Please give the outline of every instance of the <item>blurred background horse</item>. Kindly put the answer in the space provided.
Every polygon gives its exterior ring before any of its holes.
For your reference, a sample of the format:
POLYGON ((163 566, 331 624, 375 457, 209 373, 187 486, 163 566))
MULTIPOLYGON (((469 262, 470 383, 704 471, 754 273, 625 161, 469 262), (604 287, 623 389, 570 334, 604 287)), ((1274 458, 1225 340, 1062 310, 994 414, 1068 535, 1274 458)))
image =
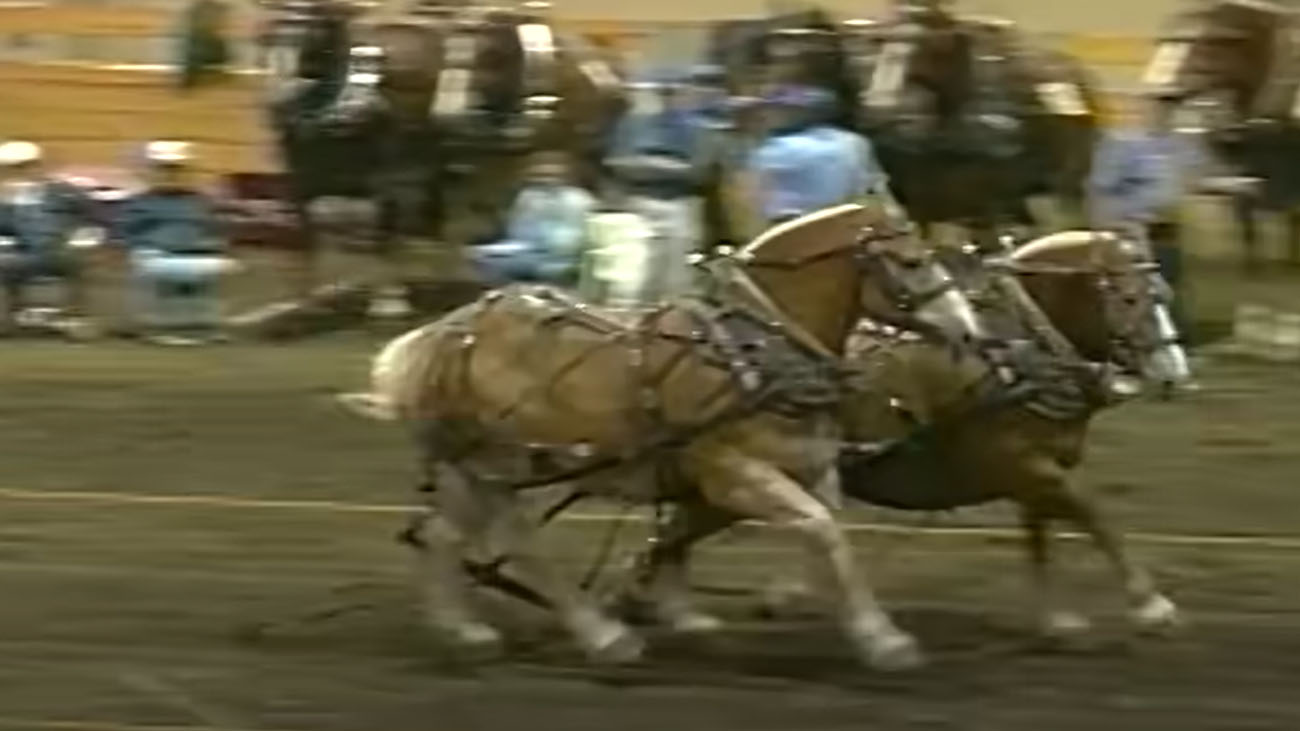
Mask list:
POLYGON ((1086 183, 1099 133, 1099 106, 1094 84, 1080 62, 1060 52, 1031 47, 1011 23, 958 18, 943 8, 906 8, 898 17, 848 26, 858 38, 854 48, 858 78, 865 80, 860 117, 890 177, 895 195, 921 226, 945 222, 965 226, 986 246, 997 231, 1011 225, 1032 229, 1044 223, 1031 213, 1030 200, 1042 196, 1055 200, 1059 225, 1082 225, 1086 183))
POLYGON ((1258 214, 1265 212, 1285 214, 1290 265, 1300 265, 1300 144, 1300 130, 1296 123, 1300 97, 1300 44, 1296 40, 1296 12, 1276 2, 1223 0, 1204 4, 1173 17, 1142 78, 1147 93, 1183 103, 1192 116, 1193 129, 1203 132, 1223 175, 1206 181, 1206 188, 1230 194, 1245 251, 1245 265, 1252 269, 1258 264, 1258 214))
POLYGON ((395 314, 404 311, 403 281, 413 273, 402 256, 410 251, 401 241, 438 241, 455 247, 488 238, 501 228, 501 218, 528 154, 542 149, 564 149, 586 163, 587 176, 595 176, 604 138, 621 107, 622 87, 611 69, 579 38, 559 37, 534 6, 517 10, 419 5, 375 19, 359 19, 353 7, 331 0, 314 0, 303 5, 281 7, 268 40, 275 81, 272 117, 306 238, 301 279, 304 289, 315 283, 319 242, 311 202, 327 196, 358 198, 375 203, 376 252, 386 264, 383 308, 395 314))

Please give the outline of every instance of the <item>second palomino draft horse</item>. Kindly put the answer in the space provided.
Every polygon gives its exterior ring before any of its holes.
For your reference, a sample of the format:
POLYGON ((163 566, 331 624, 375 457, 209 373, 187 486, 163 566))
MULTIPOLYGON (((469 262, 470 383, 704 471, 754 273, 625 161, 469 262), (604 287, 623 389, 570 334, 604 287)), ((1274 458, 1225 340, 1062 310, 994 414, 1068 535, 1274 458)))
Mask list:
MULTIPOLYGON (((1044 237, 993 263, 974 286, 991 311, 984 317, 994 341, 1033 343, 1015 358, 1015 377, 1009 384, 979 355, 875 326, 865 325, 850 342, 849 361, 856 378, 842 409, 847 445, 840 464, 844 493, 869 503, 906 511, 942 511, 1000 500, 1013 501, 1021 510, 1034 582, 1038 628, 1050 636, 1074 635, 1087 630, 1088 621, 1062 604, 1051 569, 1050 523, 1069 522, 1089 536, 1114 567, 1129 601, 1132 619, 1142 630, 1164 630, 1178 624, 1177 609, 1124 547, 1121 535, 1103 518, 1093 500, 1069 479, 1081 461, 1090 420, 1113 401, 1102 364, 1112 363, 1162 384, 1184 382, 1191 376, 1168 311, 1168 291, 1144 247, 1110 234, 1075 231, 1044 237)), ((654 597, 670 591, 685 608, 687 565, 691 545, 728 524, 724 515, 707 521, 688 513, 672 515, 643 564, 642 589, 654 597)), ((693 610, 698 628, 719 626, 693 610)), ((783 588, 786 601, 806 590, 783 588)))

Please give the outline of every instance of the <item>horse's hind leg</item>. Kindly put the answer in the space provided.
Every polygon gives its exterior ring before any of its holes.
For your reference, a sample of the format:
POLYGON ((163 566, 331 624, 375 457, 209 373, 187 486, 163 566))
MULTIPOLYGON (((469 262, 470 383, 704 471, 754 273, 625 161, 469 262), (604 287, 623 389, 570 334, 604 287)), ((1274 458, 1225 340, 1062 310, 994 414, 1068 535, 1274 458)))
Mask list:
POLYGON ((691 502, 679 506, 672 513, 668 522, 660 532, 645 559, 644 574, 639 578, 644 598, 655 621, 677 632, 690 633, 708 632, 721 628, 721 620, 696 608, 690 597, 688 564, 691 550, 694 545, 735 522, 734 515, 720 511, 706 504, 691 502))
POLYGON ((850 544, 833 517, 831 509, 774 466, 733 449, 714 447, 706 455, 697 451, 688 462, 688 469, 706 500, 718 508, 790 531, 802 540, 814 562, 815 585, 829 587, 843 626, 855 650, 869 664, 880 669, 903 669, 920 665, 922 658, 913 638, 899 629, 878 603, 872 591, 858 574, 850 544))
POLYGON ((439 465, 435 470, 437 488, 434 497, 436 507, 424 523, 420 534, 423 544, 417 552, 417 570, 422 579, 422 601, 425 621, 438 636, 456 648, 492 652, 500 646, 501 636, 495 629, 481 621, 472 607, 467 576, 462 567, 462 561, 470 555, 473 541, 484 539, 490 517, 491 508, 477 499, 469 483, 451 468, 439 465))
POLYGON ((624 624, 608 616, 595 600, 573 580, 540 555, 536 533, 538 528, 519 507, 517 501, 511 501, 510 507, 499 516, 509 544, 509 564, 512 574, 547 600, 588 658, 599 663, 620 664, 634 662, 640 659, 644 649, 644 642, 624 624))

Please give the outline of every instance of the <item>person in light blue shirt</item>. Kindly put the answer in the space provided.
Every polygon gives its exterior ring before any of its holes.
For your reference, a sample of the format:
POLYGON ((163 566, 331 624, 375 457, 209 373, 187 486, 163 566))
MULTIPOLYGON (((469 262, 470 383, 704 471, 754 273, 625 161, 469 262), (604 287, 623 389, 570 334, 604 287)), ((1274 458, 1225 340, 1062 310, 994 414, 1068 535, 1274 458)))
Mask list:
POLYGON ((1188 193, 1204 163, 1204 158, 1195 140, 1173 129, 1173 114, 1178 105, 1172 100, 1153 98, 1150 103, 1144 128, 1118 130, 1107 135, 1096 151, 1089 187, 1092 217, 1094 227, 1133 231, 1147 240, 1165 278, 1176 293, 1180 291, 1182 282, 1182 253, 1180 244, 1179 207, 1184 196, 1188 193))
POLYGON ((587 223, 596 206, 595 198, 585 189, 571 182, 572 174, 569 159, 562 152, 539 153, 530 163, 525 184, 516 197, 509 214, 505 239, 475 247, 469 256, 482 274, 494 284, 522 281, 535 281, 568 286, 574 282, 587 238, 587 223))
POLYGON ((633 86, 632 107, 620 122, 606 165, 612 173, 614 196, 624 210, 642 216, 652 233, 651 255, 645 268, 643 294, 650 302, 686 293, 693 282, 687 258, 704 244, 702 196, 710 169, 721 149, 719 130, 701 114, 686 92, 687 75, 671 69, 657 74, 648 81, 633 86))
POLYGON ((888 178, 878 162, 871 144, 865 137, 832 125, 827 121, 834 110, 834 97, 830 92, 812 87, 790 85, 777 90, 766 100, 772 121, 769 134, 750 155, 749 167, 756 183, 760 209, 770 225, 872 194, 888 196, 888 178))

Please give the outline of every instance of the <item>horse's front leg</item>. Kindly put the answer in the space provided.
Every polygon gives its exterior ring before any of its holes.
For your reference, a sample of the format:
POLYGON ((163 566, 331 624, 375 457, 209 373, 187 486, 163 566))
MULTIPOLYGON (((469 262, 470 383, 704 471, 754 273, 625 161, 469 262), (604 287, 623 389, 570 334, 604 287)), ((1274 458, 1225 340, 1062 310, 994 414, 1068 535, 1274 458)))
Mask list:
POLYGON ((1288 266, 1295 268, 1300 267, 1300 209, 1293 207, 1286 209, 1285 218, 1287 227, 1288 257, 1288 266))
POLYGON ((319 230, 311 209, 312 197, 308 194, 295 194, 292 204, 294 215, 299 225, 299 237, 290 253, 291 269, 289 274, 291 293, 294 298, 302 302, 309 302, 318 283, 321 246, 319 230))
POLYGON ((898 628, 877 601, 874 593, 858 574, 851 546, 826 504, 815 497, 773 464, 749 455, 737 448, 711 440, 706 444, 697 444, 690 450, 684 465, 706 501, 721 510, 759 520, 792 533, 801 540, 813 561, 814 585, 829 587, 829 597, 854 651, 868 664, 879 669, 905 669, 919 665, 924 661, 914 639, 898 628))
POLYGON ((369 310, 370 316, 381 318, 399 318, 409 316, 412 312, 409 300, 402 266, 405 243, 401 234, 402 205, 391 192, 385 191, 376 196, 374 256, 376 269, 373 284, 373 292, 369 310))
POLYGON ((1084 495, 1066 481, 1061 479, 1057 488, 1040 494, 1033 509, 1044 515, 1048 515, 1072 522, 1088 535, 1096 548, 1104 554, 1119 577, 1130 604, 1130 620, 1141 630, 1151 632, 1165 632, 1176 628, 1180 622, 1180 616, 1175 604, 1158 590, 1150 573, 1131 556, 1120 533, 1105 520, 1092 499, 1084 495))
POLYGON ((1035 505, 1021 505, 1021 518, 1025 533, 1026 556, 1029 560, 1032 583, 1032 610, 1037 628, 1045 637, 1062 640, 1067 640, 1088 632, 1091 628, 1089 620, 1081 614, 1064 608, 1060 600, 1059 593, 1052 567, 1052 539, 1049 515, 1035 505))
POLYGON ((1236 220, 1244 249, 1244 267, 1247 272, 1254 272, 1258 270, 1260 263, 1258 246, 1257 211, 1256 200, 1250 195, 1233 195, 1232 200, 1233 213, 1236 220))

